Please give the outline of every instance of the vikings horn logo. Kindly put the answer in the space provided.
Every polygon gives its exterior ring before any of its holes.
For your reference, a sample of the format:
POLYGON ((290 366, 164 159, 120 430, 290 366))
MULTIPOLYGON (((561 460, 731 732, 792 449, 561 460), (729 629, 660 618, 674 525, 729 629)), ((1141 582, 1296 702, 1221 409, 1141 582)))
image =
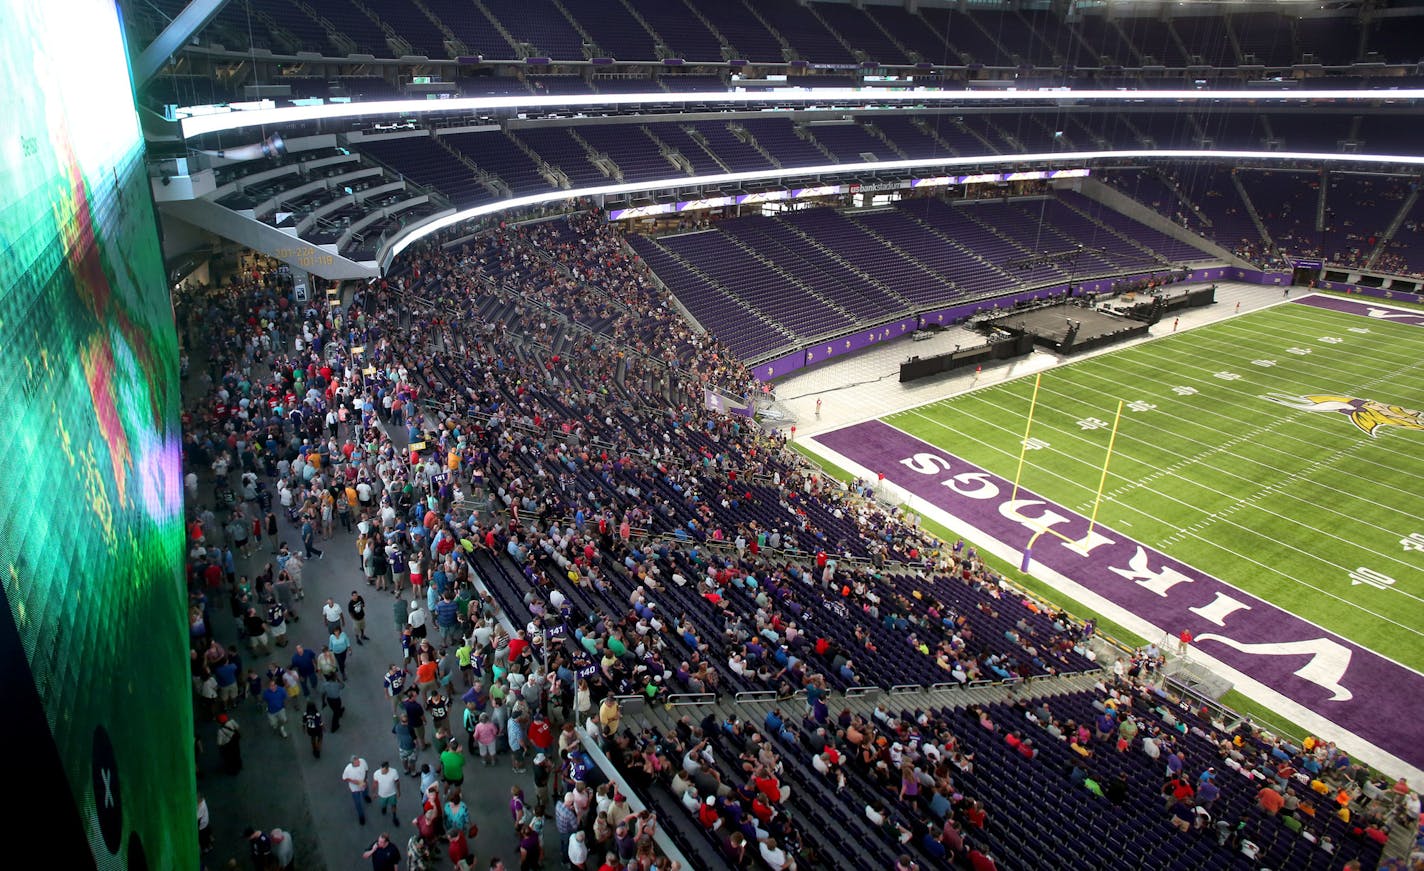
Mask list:
POLYGON ((1399 427, 1412 430, 1424 431, 1424 413, 1376 401, 1339 395, 1296 395, 1281 393, 1271 393, 1260 397, 1298 410, 1324 412, 1338 412, 1347 416, 1356 427, 1374 439, 1383 427, 1399 427))

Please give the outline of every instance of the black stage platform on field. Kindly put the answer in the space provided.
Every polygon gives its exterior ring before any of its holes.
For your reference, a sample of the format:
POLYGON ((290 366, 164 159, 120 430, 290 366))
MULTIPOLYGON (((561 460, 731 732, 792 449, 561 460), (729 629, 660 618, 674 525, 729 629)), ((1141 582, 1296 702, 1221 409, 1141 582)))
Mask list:
POLYGON ((1062 304, 1012 314, 986 321, 983 325, 1015 335, 1031 335, 1034 342, 1063 354, 1079 353, 1147 334, 1150 324, 1071 304, 1062 304))
POLYGON ((926 358, 915 355, 900 366, 899 380, 902 383, 969 366, 980 367, 984 364, 1029 354, 1032 349, 1033 339, 1030 335, 1003 336, 979 346, 964 348, 956 346, 955 350, 926 358))

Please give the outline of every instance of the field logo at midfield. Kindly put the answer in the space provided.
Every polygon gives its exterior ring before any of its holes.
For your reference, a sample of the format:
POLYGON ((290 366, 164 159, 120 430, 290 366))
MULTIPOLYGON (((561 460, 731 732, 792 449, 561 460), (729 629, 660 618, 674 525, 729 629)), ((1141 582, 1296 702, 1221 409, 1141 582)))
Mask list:
POLYGON ((1322 412, 1338 412, 1347 416, 1356 427, 1373 438, 1377 437, 1382 427, 1398 427, 1406 429, 1424 431, 1424 412, 1411 410, 1377 401, 1338 395, 1296 395, 1274 392, 1260 397, 1298 410, 1322 412))

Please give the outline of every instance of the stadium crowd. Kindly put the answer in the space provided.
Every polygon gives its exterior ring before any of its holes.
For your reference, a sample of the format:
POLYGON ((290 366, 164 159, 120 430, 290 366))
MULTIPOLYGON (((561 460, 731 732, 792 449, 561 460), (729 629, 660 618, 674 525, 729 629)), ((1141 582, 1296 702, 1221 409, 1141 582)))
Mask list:
MULTIPOLYGON (((1255 843, 1241 817, 1211 810, 1220 793, 1249 794, 1321 850, 1368 854, 1397 806, 1417 812, 1417 794, 1381 788, 1332 746, 1271 744, 1169 704, 1148 679, 1159 658, 1152 649, 1103 673, 1090 714, 1026 696, 998 709, 832 712, 832 691, 907 683, 965 685, 1093 670, 1092 629, 1015 592, 966 545, 944 546, 874 500, 870 484, 831 482, 799 461, 780 434, 705 406, 706 389, 748 398, 758 390, 747 370, 713 339, 695 332, 596 211, 488 229, 408 254, 404 270, 358 291, 348 305, 290 303, 282 276, 260 267, 235 282, 189 294, 178 310, 189 348, 207 348, 198 370, 201 398, 184 412, 193 682, 202 713, 215 719, 226 771, 242 771, 240 718, 257 709, 280 737, 299 727, 319 757, 325 733, 340 730, 348 651, 371 641, 391 612, 403 656, 383 678, 404 775, 420 778, 421 809, 403 845, 383 834, 366 855, 376 868, 471 861, 476 833, 460 794, 485 766, 506 760, 531 781, 511 794, 509 827, 527 869, 545 862, 544 820, 552 819, 560 854, 547 863, 582 868, 664 868, 654 837, 676 812, 734 867, 807 868, 834 865, 822 821, 854 830, 869 856, 890 856, 897 870, 957 860, 992 869, 1004 828, 987 820, 1016 812, 975 791, 977 766, 1052 758, 1069 787, 1121 804, 1135 775, 1162 766, 1163 822, 1242 853, 1255 843), (623 720, 629 699, 761 691, 777 705, 759 724, 713 713, 661 730, 623 720), (307 602, 301 574, 310 559, 346 561, 368 581, 345 601, 307 602), (636 812, 581 747, 581 725, 652 808, 636 812), (324 621, 327 643, 314 650, 286 640, 296 620, 324 621), (224 601, 247 651, 215 641, 212 624, 224 601), (830 819, 791 798, 805 790, 825 807, 854 806, 854 820, 830 819), (239 557, 266 557, 255 576, 238 572, 239 557), (1381 794, 1353 817, 1369 786, 1381 794)), ((353 757, 345 775, 362 825, 369 794, 394 811, 390 772, 353 757)), ((252 832, 254 856, 268 856, 290 833, 252 832)))

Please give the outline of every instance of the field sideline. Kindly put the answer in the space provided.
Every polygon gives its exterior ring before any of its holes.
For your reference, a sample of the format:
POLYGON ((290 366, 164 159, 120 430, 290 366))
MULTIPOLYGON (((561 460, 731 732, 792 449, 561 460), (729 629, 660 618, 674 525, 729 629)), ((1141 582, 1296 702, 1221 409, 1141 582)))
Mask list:
MULTIPOLYGON (((1424 423, 1387 408, 1346 406, 1347 400, 1372 400, 1406 410, 1424 408, 1424 328, 1297 304, 1284 304, 1049 370, 1042 377, 1021 480, 1024 487, 1084 514, 1091 513, 1119 399, 1124 406, 1097 521, 1412 668, 1424 668, 1424 423)), ((1023 377, 885 417, 885 422, 1007 479, 1015 478, 1034 381, 1023 377)))

